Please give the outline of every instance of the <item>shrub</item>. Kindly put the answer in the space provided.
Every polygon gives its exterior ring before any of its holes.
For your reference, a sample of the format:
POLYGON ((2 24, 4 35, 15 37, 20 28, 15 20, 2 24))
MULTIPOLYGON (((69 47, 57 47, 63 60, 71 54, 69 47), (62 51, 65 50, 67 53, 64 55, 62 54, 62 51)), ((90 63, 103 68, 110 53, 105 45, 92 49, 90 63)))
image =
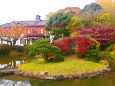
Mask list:
POLYGON ((109 52, 113 51, 113 45, 108 46, 105 50, 105 51, 109 52))
POLYGON ((59 62, 64 61, 64 56, 60 54, 55 54, 57 55, 53 56, 53 62, 59 62))
POLYGON ((60 38, 56 40, 55 40, 50 44, 52 44, 58 47, 59 49, 60 47, 60 49, 63 53, 64 56, 64 53, 74 53, 72 54, 76 53, 77 55, 77 57, 81 57, 85 58, 85 54, 87 58, 88 53, 90 56, 89 58, 91 58, 93 62, 94 60, 95 62, 101 60, 101 58, 98 54, 96 58, 95 56, 96 55, 91 54, 91 49, 93 52, 94 49, 98 51, 94 53, 98 53, 99 51, 99 49, 100 43, 98 42, 94 39, 88 36, 82 35, 78 35, 74 37, 69 37, 67 38, 63 37, 65 38, 60 38), (92 55, 92 59, 91 57, 92 55), (94 56, 95 58, 93 58, 94 56))
POLYGON ((84 58, 88 60, 95 61, 93 62, 98 62, 102 59, 100 55, 99 54, 99 47, 100 43, 88 36, 78 35, 76 37, 76 43, 75 50, 76 48, 75 53, 76 53, 78 58, 84 58))
POLYGON ((38 54, 42 54, 42 57, 45 61, 48 61, 51 57, 52 55, 55 56, 56 54, 60 54, 61 53, 61 50, 59 48, 53 45, 50 44, 48 39, 38 39, 31 47, 29 51, 29 56, 34 56, 38 54), (51 54, 53 54, 51 55, 51 54), (49 54, 50 53, 50 54, 49 54))
POLYGON ((89 53, 92 48, 95 49, 93 48, 98 49, 99 49, 99 47, 100 43, 88 36, 78 35, 76 37, 76 44, 75 49, 75 53, 78 54, 78 53, 84 55, 88 53, 89 53))
POLYGON ((79 58, 83 58, 85 57, 81 54, 78 53, 75 55, 79 58))
POLYGON ((9 55, 9 54, 12 49, 10 45, 5 44, 1 44, 0 47, 0 55, 9 55))
POLYGON ((107 52, 100 52, 100 55, 104 58, 102 59, 106 59, 109 63, 109 64, 113 69, 115 66, 115 60, 112 56, 111 53, 106 51, 107 52))
POLYGON ((63 55, 65 55, 69 53, 73 53, 71 52, 73 47, 74 46, 75 46, 74 40, 75 41, 74 37, 62 37, 64 38, 60 38, 58 39, 53 41, 51 44, 57 46, 59 49, 60 47, 61 52, 62 50, 63 55))
POLYGON ((25 48, 25 53, 28 57, 29 56, 29 52, 31 48, 32 45, 26 45, 25 48))
POLYGON ((24 55, 24 53, 20 52, 19 52, 12 50, 9 54, 10 57, 23 57, 24 55))
MULTIPOLYGON (((112 40, 113 41, 115 41, 115 27, 109 26, 96 26, 98 27, 94 27, 87 29, 83 29, 79 30, 78 34, 79 33, 81 35, 88 35, 96 40, 101 43, 101 46, 106 44, 108 42, 112 40)), ((103 48, 104 48, 104 47, 103 46, 103 48)))
POLYGON ((31 57, 35 56, 35 52, 30 50, 28 54, 29 57, 31 57))
POLYGON ((25 48, 24 50, 24 46, 20 46, 16 45, 15 46, 14 45, 12 49, 18 52, 24 52, 25 48))
POLYGON ((100 54, 98 53, 100 52, 95 49, 92 49, 90 52, 90 53, 84 55, 85 59, 88 60, 95 62, 99 62, 102 58, 100 54))

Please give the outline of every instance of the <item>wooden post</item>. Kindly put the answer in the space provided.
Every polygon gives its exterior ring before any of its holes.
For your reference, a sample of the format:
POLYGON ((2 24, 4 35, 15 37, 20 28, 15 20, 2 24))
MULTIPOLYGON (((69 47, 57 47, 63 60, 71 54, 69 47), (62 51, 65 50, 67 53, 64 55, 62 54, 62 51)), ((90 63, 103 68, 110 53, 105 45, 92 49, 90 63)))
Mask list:
POLYGON ((25 40, 25 46, 26 44, 26 38, 25 40))
POLYGON ((1 45, 2 43, 2 37, 1 39, 1 45))
POLYGON ((28 44, 28 36, 27 38, 27 46, 28 44))

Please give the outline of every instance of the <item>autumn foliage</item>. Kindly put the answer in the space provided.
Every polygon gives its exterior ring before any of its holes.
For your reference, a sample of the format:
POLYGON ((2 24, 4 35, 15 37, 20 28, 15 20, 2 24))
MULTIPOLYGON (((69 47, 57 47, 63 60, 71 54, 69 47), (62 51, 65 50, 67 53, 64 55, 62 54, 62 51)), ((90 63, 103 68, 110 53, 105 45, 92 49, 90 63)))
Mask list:
POLYGON ((98 27, 94 27, 87 29, 81 29, 79 32, 80 35, 88 35, 96 40, 102 44, 106 44, 108 42, 112 40, 113 41, 115 41, 115 28, 111 26, 96 26, 98 27))
POLYGON ((56 40, 55 40, 50 44, 52 44, 56 46, 62 50, 60 51, 66 52, 70 52, 69 44, 69 40, 70 41, 74 38, 70 37, 67 38, 65 37, 61 38, 60 38, 56 40))
POLYGON ((80 8, 78 7, 66 7, 66 8, 58 10, 57 12, 50 12, 50 13, 46 15, 46 19, 47 19, 51 16, 55 15, 56 13, 61 12, 65 13, 69 12, 69 14, 71 17, 76 16, 79 14, 80 10, 80 8))
POLYGON ((58 12, 65 12, 63 13, 68 12, 69 12, 69 15, 73 17, 73 16, 77 16, 79 14, 80 10, 80 8, 78 7, 66 7, 66 8, 58 10, 58 12))
POLYGON ((84 55, 90 52, 89 48, 90 50, 90 48, 93 44, 96 45, 96 42, 94 40, 90 40, 87 36, 81 35, 77 35, 76 38, 75 52, 76 54, 80 54, 84 55))
POLYGON ((9 42, 11 46, 14 46, 15 45, 17 40, 21 37, 21 33, 22 34, 24 29, 23 25, 19 24, 15 23, 17 22, 12 22, 12 24, 10 28, 0 27, 0 38, 4 41, 9 42))
POLYGON ((51 44, 55 45, 56 46, 61 49, 62 52, 66 52, 67 53, 72 52, 72 48, 75 48, 75 53, 78 54, 82 54, 83 55, 89 52, 89 48, 93 45, 91 44, 95 44, 97 43, 93 40, 91 40, 86 36, 82 35, 78 35, 74 37, 69 37, 67 38, 63 37, 65 38, 60 38, 56 40, 54 40, 51 44))

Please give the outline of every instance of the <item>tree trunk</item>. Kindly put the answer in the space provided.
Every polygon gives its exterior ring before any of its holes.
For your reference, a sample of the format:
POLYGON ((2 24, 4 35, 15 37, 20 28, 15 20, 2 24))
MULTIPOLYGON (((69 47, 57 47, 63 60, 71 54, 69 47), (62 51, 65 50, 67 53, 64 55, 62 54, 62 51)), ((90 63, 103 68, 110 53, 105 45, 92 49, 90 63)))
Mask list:
POLYGON ((13 47, 16 43, 17 39, 16 39, 12 41, 12 45, 13 47))
POLYGON ((12 41, 10 41, 10 44, 12 48, 12 41))

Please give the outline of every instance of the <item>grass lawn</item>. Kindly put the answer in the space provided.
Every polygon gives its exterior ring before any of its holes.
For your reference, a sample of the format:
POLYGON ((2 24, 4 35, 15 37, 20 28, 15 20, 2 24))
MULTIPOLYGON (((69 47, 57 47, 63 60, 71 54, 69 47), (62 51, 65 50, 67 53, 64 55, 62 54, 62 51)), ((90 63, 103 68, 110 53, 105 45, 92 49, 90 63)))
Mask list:
POLYGON ((87 73, 94 72, 95 72, 99 70, 106 69, 107 69, 106 66, 105 66, 103 61, 101 61, 98 63, 93 62, 84 60, 85 59, 79 59, 74 56, 67 56, 63 59, 66 59, 62 62, 54 63, 47 63, 42 59, 37 60, 39 61, 29 63, 23 64, 19 66, 18 67, 19 70, 23 71, 29 73, 27 72, 32 72, 34 74, 38 73, 39 71, 41 75, 43 72, 47 72, 51 75, 55 75, 64 74, 62 75, 71 74, 79 74, 89 72, 87 73))

